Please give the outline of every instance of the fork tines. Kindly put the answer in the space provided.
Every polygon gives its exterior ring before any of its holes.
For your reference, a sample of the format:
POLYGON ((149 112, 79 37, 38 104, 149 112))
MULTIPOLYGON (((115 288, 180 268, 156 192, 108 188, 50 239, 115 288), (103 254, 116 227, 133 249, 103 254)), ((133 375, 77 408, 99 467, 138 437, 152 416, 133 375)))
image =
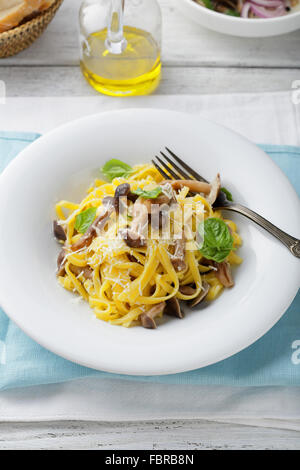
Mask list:
POLYGON ((152 162, 156 168, 161 174, 165 179, 169 179, 182 180, 191 180, 191 179, 200 181, 208 183, 206 179, 205 179, 189 166, 180 158, 172 151, 169 148, 165 147, 170 156, 167 156, 164 152, 160 152, 161 156, 163 159, 157 156, 154 158, 158 161, 152 160, 152 162))

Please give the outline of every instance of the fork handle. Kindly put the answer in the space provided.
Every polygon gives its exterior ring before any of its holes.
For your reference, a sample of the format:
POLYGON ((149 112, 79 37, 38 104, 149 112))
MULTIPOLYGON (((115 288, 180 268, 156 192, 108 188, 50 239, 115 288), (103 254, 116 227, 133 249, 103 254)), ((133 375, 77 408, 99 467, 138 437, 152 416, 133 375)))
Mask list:
POLYGON ((224 206, 223 209, 230 210, 238 213, 245 216, 266 230, 271 234, 281 241, 290 251, 295 257, 300 258, 300 240, 286 233, 255 212, 244 206, 236 203, 224 206))

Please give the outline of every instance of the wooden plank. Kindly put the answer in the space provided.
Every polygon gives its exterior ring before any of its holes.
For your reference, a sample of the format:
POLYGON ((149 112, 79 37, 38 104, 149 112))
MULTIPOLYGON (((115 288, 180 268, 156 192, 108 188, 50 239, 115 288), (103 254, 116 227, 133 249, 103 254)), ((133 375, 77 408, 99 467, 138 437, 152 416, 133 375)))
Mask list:
MULTIPOLYGON (((160 0, 163 14, 163 51, 162 55, 163 61, 166 65, 181 66, 220 66, 225 67, 229 66, 236 67, 279 67, 300 68, 300 30, 284 36, 262 39, 237 38, 216 33, 205 29, 185 18, 175 7, 172 0, 160 0)), ((82 0, 65 0, 63 5, 43 36, 27 50, 14 57, 0 60, 0 65, 77 65, 79 59, 78 36, 78 11, 82 0)))
MULTIPOLYGON (((291 90, 293 80, 299 79, 299 71, 292 69, 270 69, 232 68, 164 67, 161 85, 155 93, 160 95, 167 94, 206 94, 252 92, 265 92, 291 90)), ((94 96, 98 94, 87 84, 78 67, 0 67, 0 80, 4 81, 6 85, 7 96, 94 96)))
POLYGON ((133 450, 192 450, 196 449, 203 450, 221 449, 234 450, 240 449, 247 450, 295 450, 300 448, 300 432, 291 430, 239 425, 209 421, 181 421, 120 423, 81 422, 77 421, 64 422, 32 423, 0 423, 0 449, 27 449, 103 449, 119 450, 124 449, 133 450))

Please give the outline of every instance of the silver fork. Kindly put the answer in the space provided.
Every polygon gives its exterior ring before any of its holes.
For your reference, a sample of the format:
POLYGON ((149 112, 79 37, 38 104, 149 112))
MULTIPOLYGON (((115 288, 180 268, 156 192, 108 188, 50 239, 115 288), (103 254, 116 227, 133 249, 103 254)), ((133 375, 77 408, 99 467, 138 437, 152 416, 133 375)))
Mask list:
MULTIPOLYGON (((295 257, 300 258, 300 240, 286 233, 255 212, 240 204, 229 201, 223 191, 220 191, 218 196, 213 206, 216 209, 224 209, 236 212, 248 218, 269 232, 285 245, 295 257)), ((174 179, 175 180, 183 179, 190 180, 192 179, 207 183, 209 182, 190 167, 180 158, 176 154, 166 147, 167 155, 164 152, 160 152, 161 157, 155 156, 156 160, 151 161, 165 179, 170 180, 174 179)))

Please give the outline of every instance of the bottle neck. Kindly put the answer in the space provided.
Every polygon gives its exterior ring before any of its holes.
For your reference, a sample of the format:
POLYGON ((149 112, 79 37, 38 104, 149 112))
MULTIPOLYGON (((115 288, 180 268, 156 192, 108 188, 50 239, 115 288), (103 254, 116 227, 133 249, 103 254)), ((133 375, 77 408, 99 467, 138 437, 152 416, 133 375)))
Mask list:
POLYGON ((110 8, 108 18, 108 20, 106 46, 109 52, 113 54, 121 54, 126 48, 127 42, 124 36, 124 14, 125 0, 111 0, 110 8))

